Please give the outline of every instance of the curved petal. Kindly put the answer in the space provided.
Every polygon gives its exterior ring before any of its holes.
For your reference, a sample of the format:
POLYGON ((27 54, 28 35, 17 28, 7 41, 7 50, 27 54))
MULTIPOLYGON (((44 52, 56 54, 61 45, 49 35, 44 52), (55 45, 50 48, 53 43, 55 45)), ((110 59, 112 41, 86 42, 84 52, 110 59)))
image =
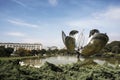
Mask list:
POLYGON ((62 39, 65 46, 65 41, 66 35, 63 30, 62 33, 62 39))

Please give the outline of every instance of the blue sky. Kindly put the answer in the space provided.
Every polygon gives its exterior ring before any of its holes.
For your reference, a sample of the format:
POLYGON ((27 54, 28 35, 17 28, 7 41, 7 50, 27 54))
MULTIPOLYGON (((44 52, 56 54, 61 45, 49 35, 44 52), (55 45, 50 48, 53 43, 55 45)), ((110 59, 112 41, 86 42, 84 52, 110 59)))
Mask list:
POLYGON ((42 43, 44 47, 45 46, 53 46, 64 47, 61 36, 61 32, 62 30, 68 35, 69 32, 74 29, 74 30, 78 30, 80 32, 84 29, 85 40, 87 41, 89 32, 90 30, 95 28, 100 30, 100 32, 107 33, 110 39, 110 41, 119 40, 120 40, 120 0, 0 0, 0 42, 19 42, 38 43, 42 43))

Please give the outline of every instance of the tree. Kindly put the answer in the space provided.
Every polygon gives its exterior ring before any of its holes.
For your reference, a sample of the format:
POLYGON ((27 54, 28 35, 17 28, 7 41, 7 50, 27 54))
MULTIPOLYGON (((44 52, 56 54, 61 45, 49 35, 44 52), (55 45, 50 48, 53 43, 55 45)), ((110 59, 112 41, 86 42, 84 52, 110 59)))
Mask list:
POLYGON ((42 55, 46 53, 47 51, 44 49, 40 49, 42 50, 38 50, 38 53, 42 55))
POLYGON ((60 49, 59 51, 60 55, 61 53, 66 54, 67 52, 67 50, 65 49, 60 49))
POLYGON ((9 47, 7 48, 5 48, 6 55, 8 58, 11 54, 12 52, 13 54, 14 49, 9 47))
POLYGON ((25 56, 29 55, 29 51, 28 51, 23 48, 20 48, 14 53, 20 56, 25 56))
POLYGON ((6 53, 5 51, 5 47, 4 46, 0 46, 0 57, 5 57, 6 53))
POLYGON ((112 49, 112 53, 118 53, 116 54, 120 53, 120 47, 118 46, 114 46, 112 49))
POLYGON ((33 56, 34 54, 34 56, 38 54, 38 51, 36 50, 31 50, 30 54, 33 56))
POLYGON ((104 49, 108 52, 114 52, 116 48, 118 50, 120 47, 120 41, 112 41, 112 42, 106 45, 104 49))

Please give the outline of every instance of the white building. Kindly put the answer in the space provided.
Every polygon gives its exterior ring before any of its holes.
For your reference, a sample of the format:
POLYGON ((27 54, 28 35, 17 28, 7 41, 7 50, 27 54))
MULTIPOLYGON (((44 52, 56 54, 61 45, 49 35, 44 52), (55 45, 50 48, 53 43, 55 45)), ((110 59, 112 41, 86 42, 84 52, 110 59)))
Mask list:
POLYGON ((10 48, 14 48, 14 52, 15 51, 20 48, 23 48, 27 50, 41 50, 42 48, 42 44, 38 43, 0 43, 0 46, 5 46, 5 48, 12 47, 10 48))
POLYGON ((52 47, 47 47, 48 49, 53 50, 54 50, 59 48, 56 46, 50 46, 52 47))

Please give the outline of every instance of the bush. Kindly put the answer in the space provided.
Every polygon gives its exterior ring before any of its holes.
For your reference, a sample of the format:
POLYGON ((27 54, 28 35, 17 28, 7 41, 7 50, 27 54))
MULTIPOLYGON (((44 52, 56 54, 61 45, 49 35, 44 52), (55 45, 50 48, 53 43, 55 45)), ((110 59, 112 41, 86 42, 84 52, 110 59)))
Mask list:
POLYGON ((20 66, 19 64, 19 60, 1 60, 0 63, 0 80, 120 80, 120 67, 111 67, 103 65, 103 66, 95 64, 91 62, 91 64, 87 64, 83 63, 80 62, 68 65, 58 66, 55 65, 47 62, 40 68, 35 68, 28 66, 20 66))
POLYGON ((13 53, 14 49, 9 47, 7 48, 3 47, 5 46, 0 46, 0 57, 8 57, 13 53))

